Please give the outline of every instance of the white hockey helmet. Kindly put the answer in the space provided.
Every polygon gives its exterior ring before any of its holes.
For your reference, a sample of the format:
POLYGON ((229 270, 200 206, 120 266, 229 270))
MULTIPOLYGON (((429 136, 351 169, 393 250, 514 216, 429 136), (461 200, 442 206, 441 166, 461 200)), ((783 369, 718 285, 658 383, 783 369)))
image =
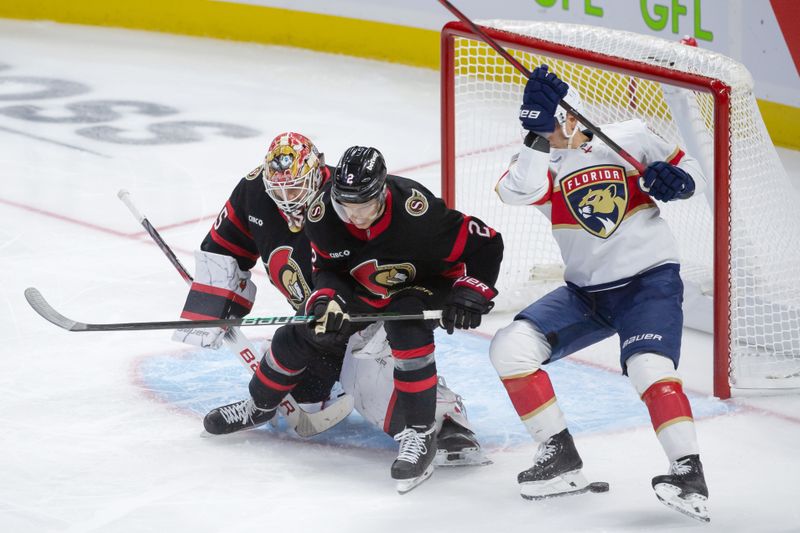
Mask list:
MULTIPOLYGON (((583 115, 585 114, 585 107, 582 98, 576 89, 570 86, 567 94, 563 99, 569 104, 579 113, 583 115)), ((567 112, 563 107, 559 105, 556 110, 555 117, 559 125, 564 125, 567 118, 567 112)))
POLYGON ((270 144, 264 163, 263 178, 266 192, 282 211, 287 214, 301 214, 320 188, 322 176, 323 157, 311 141, 303 135, 293 132, 285 132, 275 137, 270 144))

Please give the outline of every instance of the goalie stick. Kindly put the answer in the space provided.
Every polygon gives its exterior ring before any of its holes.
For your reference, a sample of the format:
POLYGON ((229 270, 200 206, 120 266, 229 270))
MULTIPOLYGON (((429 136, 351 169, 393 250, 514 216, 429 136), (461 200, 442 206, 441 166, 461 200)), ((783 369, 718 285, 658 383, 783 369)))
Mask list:
MULTIPOLYGON (((466 25, 482 40, 528 79, 532 73, 507 51, 502 47, 479 26, 472 21, 451 3, 447 0, 437 0, 441 4, 466 25)), ((601 131, 601 128, 596 126, 580 113, 573 108, 569 103, 562 99, 559 104, 568 112, 574 115, 578 121, 607 145, 616 153, 635 168, 640 174, 644 174, 645 166, 601 131)))
MULTIPOLYGON (((342 396, 333 404, 317 412, 311 413, 307 412, 300 407, 291 395, 287 395, 279 407, 279 411, 296 433, 302 437, 309 437, 322 432, 337 424, 349 415, 355 405, 352 397, 348 395, 342 396)), ((154 227, 150 222, 136 207, 130 197, 130 193, 125 189, 118 191, 118 197, 126 206, 131 213, 144 228, 184 280, 190 284, 194 281, 192 277, 154 227)), ((252 372, 255 372, 259 363, 256 350, 245 335, 241 334, 238 328, 229 328, 223 339, 227 346, 238 355, 238 360, 252 372)))

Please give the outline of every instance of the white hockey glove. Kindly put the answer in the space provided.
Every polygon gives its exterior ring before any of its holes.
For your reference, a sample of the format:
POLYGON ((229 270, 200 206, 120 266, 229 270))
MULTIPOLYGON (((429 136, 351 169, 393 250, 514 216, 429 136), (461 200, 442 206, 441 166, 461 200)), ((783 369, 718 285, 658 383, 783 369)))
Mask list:
MULTIPOLYGON (((251 280, 251 273, 240 270, 236 261, 233 257, 197 250, 195 254, 196 268, 195 277, 180 318, 191 320, 200 320, 232 318, 240 318, 248 314, 252 308, 256 293, 256 286, 251 280)), ((222 328, 188 328, 175 330, 172 340, 206 348, 216 349, 221 346, 226 329, 222 328)))

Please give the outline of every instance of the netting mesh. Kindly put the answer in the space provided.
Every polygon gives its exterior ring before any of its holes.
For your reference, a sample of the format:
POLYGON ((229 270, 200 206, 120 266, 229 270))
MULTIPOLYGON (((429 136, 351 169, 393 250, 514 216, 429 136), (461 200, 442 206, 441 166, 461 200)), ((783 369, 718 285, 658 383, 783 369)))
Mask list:
MULTIPOLYGON (((636 34, 588 26, 492 20, 481 25, 576 48, 575 60, 562 59, 571 49, 559 50, 558 58, 511 47, 507 49, 530 69, 544 62, 583 96, 585 116, 598 126, 631 118, 640 118, 662 137, 679 145, 698 159, 711 183, 708 192, 685 201, 659 205, 679 243, 683 275, 688 287, 710 296, 713 285, 713 185, 714 135, 720 135, 714 124, 714 97, 709 93, 651 81, 635 76, 638 62, 720 80, 731 88, 729 183, 730 302, 721 309, 730 314, 730 382, 735 387, 800 387, 800 238, 794 213, 800 199, 790 184, 760 116, 752 89, 752 78, 742 65, 717 53, 636 34), (612 71, 580 64, 581 50, 635 62, 612 71)), ((518 308, 562 282, 562 260, 546 217, 534 208, 502 205, 492 189, 521 143, 522 134, 517 117, 526 78, 477 37, 454 38, 454 102, 442 102, 455 108, 455 163, 455 207, 479 217, 502 232, 507 248, 499 284, 503 308, 518 308)))

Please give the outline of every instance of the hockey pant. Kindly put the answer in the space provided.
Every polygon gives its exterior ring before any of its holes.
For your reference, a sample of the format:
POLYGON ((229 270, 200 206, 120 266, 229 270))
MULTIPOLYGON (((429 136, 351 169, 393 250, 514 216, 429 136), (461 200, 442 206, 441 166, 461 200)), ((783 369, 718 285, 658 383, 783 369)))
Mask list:
MULTIPOLYGON (((383 428, 390 436, 399 433, 406 426, 430 426, 435 422, 437 378, 434 354, 434 323, 429 320, 390 321, 383 325, 393 358, 393 391, 385 411, 383 428)), ((307 368, 320 368, 321 361, 329 357, 344 359, 349 336, 366 328, 369 324, 349 324, 347 331, 314 336, 313 330, 303 323, 282 326, 276 332, 271 345, 250 382, 250 393, 258 404, 266 408, 277 406, 286 394, 292 392, 302 381, 307 368)), ((406 289, 396 296, 381 312, 408 314, 417 313, 440 306, 446 292, 422 287, 406 289)), ((348 308, 349 312, 375 312, 373 308, 354 298, 348 308)))

